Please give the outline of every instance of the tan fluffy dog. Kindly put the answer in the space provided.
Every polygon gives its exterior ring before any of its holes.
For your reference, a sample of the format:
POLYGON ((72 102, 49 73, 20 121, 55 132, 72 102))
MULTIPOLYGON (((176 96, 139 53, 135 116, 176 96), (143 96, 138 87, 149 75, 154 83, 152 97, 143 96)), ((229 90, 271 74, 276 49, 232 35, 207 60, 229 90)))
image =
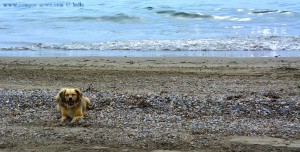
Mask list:
POLYGON ((86 111, 87 106, 90 105, 91 102, 90 102, 89 98, 83 96, 80 90, 75 88, 62 88, 59 92, 55 97, 57 103, 56 108, 60 111, 61 115, 61 122, 63 122, 67 119, 70 118, 71 120, 72 118, 71 123, 75 123, 78 119, 81 119, 85 117, 86 111))

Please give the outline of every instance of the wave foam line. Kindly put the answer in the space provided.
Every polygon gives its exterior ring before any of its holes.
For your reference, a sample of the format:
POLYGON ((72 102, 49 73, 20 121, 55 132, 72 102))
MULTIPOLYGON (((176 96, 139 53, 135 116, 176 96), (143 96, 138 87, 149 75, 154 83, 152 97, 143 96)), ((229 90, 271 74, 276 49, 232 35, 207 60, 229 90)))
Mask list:
POLYGON ((270 37, 246 38, 213 39, 184 40, 137 40, 119 41, 115 41, 92 43, 80 43, 76 42, 72 43, 54 44, 42 43, 36 43, 25 46, 5 47, 0 48, 0 50, 37 50, 41 49, 60 50, 126 50, 147 51, 151 50, 156 51, 229 51, 242 50, 246 51, 277 50, 300 50, 300 37, 280 37, 272 36, 270 37))

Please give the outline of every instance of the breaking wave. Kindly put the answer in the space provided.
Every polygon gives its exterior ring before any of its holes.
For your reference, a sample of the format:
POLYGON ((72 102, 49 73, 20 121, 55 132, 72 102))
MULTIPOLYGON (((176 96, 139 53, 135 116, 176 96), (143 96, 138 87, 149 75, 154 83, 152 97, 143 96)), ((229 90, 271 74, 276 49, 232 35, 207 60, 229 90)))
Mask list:
POLYGON ((211 51, 264 51, 289 50, 296 51, 300 50, 300 37, 283 37, 271 36, 269 37, 262 37, 252 38, 253 37, 242 38, 213 39, 184 40, 139 40, 117 41, 113 41, 92 43, 74 42, 58 44, 48 43, 35 43, 23 44, 16 46, 4 46, 0 47, 0 50, 39 50, 43 49, 48 50, 101 50, 105 51, 110 50, 124 50, 147 51, 211 51))

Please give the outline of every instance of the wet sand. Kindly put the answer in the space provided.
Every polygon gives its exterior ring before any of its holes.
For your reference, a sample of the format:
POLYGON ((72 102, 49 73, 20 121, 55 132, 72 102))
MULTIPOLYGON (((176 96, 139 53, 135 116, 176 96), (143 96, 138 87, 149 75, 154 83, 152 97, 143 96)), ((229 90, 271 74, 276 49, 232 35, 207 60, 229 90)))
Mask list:
POLYGON ((121 150, 134 151, 176 150, 183 151, 187 150, 204 151, 269 151, 280 150, 291 151, 300 149, 299 139, 299 118, 300 58, 238 58, 172 57, 145 57, 141 58, 125 57, 115 57, 41 58, 27 58, 1 57, 0 62, 0 101, 1 105, 0 150, 6 151, 31 150, 53 151, 60 149, 68 150, 107 151, 117 151, 121 150), (53 97, 61 87, 77 87, 83 91, 84 95, 89 97, 93 103, 84 121, 74 125, 68 123, 60 124, 58 119, 60 115, 54 110, 55 103, 53 97))

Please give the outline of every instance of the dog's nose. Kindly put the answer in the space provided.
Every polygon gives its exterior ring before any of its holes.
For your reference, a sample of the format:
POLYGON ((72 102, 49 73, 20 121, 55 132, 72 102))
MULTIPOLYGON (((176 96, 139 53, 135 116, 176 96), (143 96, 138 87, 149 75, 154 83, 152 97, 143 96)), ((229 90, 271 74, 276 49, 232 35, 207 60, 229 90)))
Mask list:
POLYGON ((74 104, 74 102, 72 98, 69 98, 68 104, 71 106, 75 105, 74 104))

